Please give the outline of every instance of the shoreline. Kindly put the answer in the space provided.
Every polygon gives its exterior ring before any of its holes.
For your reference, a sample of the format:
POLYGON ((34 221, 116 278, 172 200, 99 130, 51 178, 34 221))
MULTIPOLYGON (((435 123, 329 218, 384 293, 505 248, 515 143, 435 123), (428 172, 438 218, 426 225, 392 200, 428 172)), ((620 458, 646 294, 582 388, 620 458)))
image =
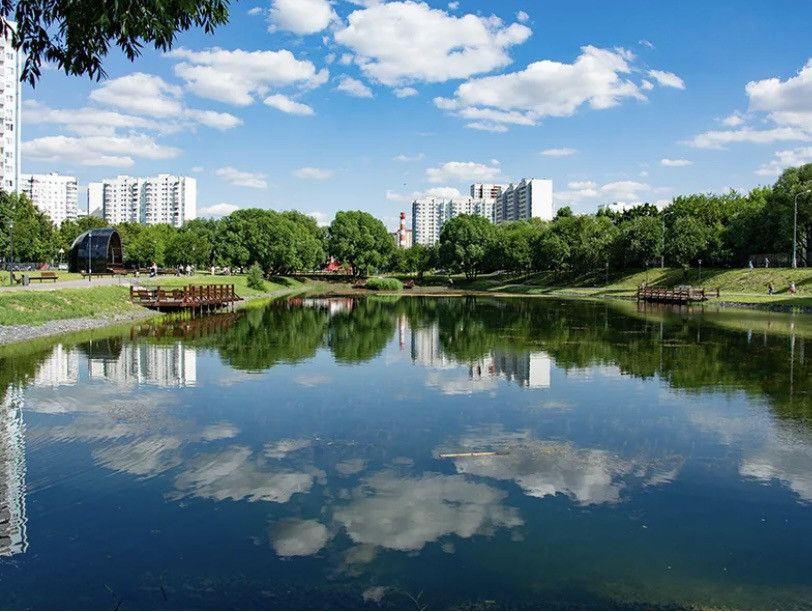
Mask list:
MULTIPOLYGON (((551 288, 543 293, 525 293, 505 291, 494 291, 436 286, 426 286, 400 291, 381 291, 358 289, 343 285, 335 286, 312 284, 299 287, 278 290, 246 298, 234 307, 239 310, 254 302, 301 293, 322 297, 366 297, 376 295, 407 297, 480 297, 541 299, 546 298, 575 300, 635 302, 634 295, 601 294, 601 289, 596 289, 594 293, 572 290, 551 288)), ((102 328, 167 316, 166 314, 145 309, 116 314, 51 320, 40 324, 0 325, 0 346, 6 346, 31 340, 102 328)), ((743 309, 766 312, 812 314, 812 306, 784 304, 771 302, 748 302, 721 298, 692 304, 688 307, 714 307, 721 310, 739 310, 743 309)))

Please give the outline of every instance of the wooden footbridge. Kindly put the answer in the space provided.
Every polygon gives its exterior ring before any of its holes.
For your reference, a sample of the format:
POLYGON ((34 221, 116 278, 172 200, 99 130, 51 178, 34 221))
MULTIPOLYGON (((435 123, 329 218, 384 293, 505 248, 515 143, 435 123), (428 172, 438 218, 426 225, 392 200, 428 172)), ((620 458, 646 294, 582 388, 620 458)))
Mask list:
POLYGON ((712 295, 719 297, 719 289, 706 293, 705 288, 683 287, 677 287, 672 289, 662 288, 640 288, 637 292, 637 300, 641 301, 674 304, 685 304, 696 302, 705 301, 712 295))
POLYGON ((166 289, 159 286, 153 288, 130 286, 130 301, 141 306, 159 311, 172 312, 178 311, 207 312, 222 308, 231 307, 242 299, 236 293, 233 285, 210 284, 197 286, 191 285, 180 288, 170 288, 166 289))

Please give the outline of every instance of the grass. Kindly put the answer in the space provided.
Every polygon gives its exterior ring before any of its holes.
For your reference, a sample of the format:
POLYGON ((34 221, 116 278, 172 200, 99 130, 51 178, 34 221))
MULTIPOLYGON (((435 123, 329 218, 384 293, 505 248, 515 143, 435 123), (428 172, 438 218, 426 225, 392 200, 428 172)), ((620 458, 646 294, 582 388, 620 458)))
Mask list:
POLYGON ((227 276, 223 275, 197 274, 190 276, 162 276, 151 278, 142 276, 138 279, 138 283, 147 287, 161 286, 167 288, 175 288, 190 285, 221 284, 234 284, 236 292, 239 296, 248 299, 260 297, 272 292, 289 289, 303 288, 303 284, 297 280, 285 277, 276 277, 265 281, 265 291, 258 291, 247 286, 247 275, 237 275, 227 276))
MULTIPOLYGON (((775 304, 787 306, 812 307, 812 268, 730 269, 703 269, 701 282, 697 269, 684 270, 680 268, 655 268, 645 271, 610 273, 607 285, 605 272, 579 275, 567 275, 557 272, 484 275, 473 281, 467 281, 461 276, 454 277, 454 288, 471 290, 520 295, 563 295, 579 297, 627 297, 632 295, 643 282, 650 286, 672 287, 676 285, 689 284, 713 290, 720 288, 720 298, 712 298, 709 302, 718 302, 748 304, 775 304), (797 294, 789 295, 788 288, 791 281, 796 282, 797 294), (777 293, 768 296, 767 285, 771 281, 777 293)), ((427 276, 423 281, 429 285, 448 285, 447 276, 427 276)))
MULTIPOLYGON (((39 291, 31 291, 24 289, 0 292, 0 325, 39 324, 54 320, 118 315, 143 311, 142 307, 131 305, 127 286, 93 286, 89 283, 88 287, 39 291)), ((261 298, 273 292, 288 289, 304 288, 303 284, 298 281, 282 277, 266 282, 266 292, 260 292, 246 287, 246 276, 214 276, 202 274, 189 277, 168 276, 150 279, 142 276, 138 281, 141 285, 174 288, 192 284, 235 284, 235 290, 240 297, 247 299, 261 298)))
POLYGON ((375 277, 367 279, 366 283, 366 289, 385 291, 399 291, 403 289, 403 284, 397 278, 391 277, 375 277))
POLYGON ((54 320, 88 317, 98 317, 142 311, 141 307, 130 304, 128 288, 119 286, 104 286, 50 291, 16 291, 0 292, 0 325, 39 324, 54 320))

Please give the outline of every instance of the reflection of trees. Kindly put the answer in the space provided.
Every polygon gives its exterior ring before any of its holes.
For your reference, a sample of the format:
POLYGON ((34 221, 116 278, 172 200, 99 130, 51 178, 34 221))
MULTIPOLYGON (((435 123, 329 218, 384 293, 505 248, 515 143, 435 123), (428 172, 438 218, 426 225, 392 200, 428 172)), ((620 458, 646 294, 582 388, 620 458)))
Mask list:
POLYGON ((398 302, 374 299, 358 300, 350 311, 336 314, 330 321, 328 339, 328 344, 338 362, 357 362, 370 360, 380 353, 394 333, 395 329, 398 302))
POLYGON ((579 368, 597 365, 616 365, 626 374, 645 378, 658 375, 674 387, 687 390, 722 389, 740 390, 758 397, 767 396, 780 414, 787 416, 810 416, 809 382, 812 370, 809 360, 802 359, 804 339, 796 339, 794 365, 790 368, 789 339, 776 336, 763 336, 750 340, 745 332, 734 333, 713 325, 711 319, 685 318, 675 313, 656 320, 631 317, 602 303, 547 300, 521 300, 501 301, 490 298, 482 298, 449 305, 448 315, 439 315, 441 342, 444 350, 457 358, 475 358, 483 353, 484 347, 512 350, 543 350, 552 356, 559 367, 579 368))
POLYGON ((265 308, 251 308, 231 327, 204 339, 203 344, 215 346, 224 360, 232 367, 243 370, 264 370, 280 363, 296 363, 313 356, 323 340, 327 328, 328 314, 321 310, 305 308, 290 308, 285 305, 275 304, 265 308))

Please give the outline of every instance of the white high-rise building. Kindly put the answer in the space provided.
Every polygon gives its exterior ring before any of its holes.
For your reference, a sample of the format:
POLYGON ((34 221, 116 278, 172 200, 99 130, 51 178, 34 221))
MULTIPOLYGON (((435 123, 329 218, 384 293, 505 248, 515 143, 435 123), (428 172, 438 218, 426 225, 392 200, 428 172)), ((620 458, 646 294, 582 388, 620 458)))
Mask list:
POLYGON ((502 184, 488 184, 476 183, 471 185, 470 190, 470 197, 477 199, 490 199, 494 200, 500 197, 501 193, 509 186, 502 184))
MULTIPOLYGON (((0 33, 0 81, 2 88, 0 95, 0 188, 8 193, 18 191, 20 178, 20 144, 21 90, 20 78, 21 66, 20 54, 11 44, 10 36, 4 36, 0 33)), ((9 26, 15 27, 14 23, 9 22, 9 26)))
POLYGON ((99 182, 88 183, 87 194, 87 205, 86 214, 101 217, 103 216, 103 197, 104 183, 99 182))
POLYGON ((415 200, 412 206, 412 229, 413 243, 431 246, 438 242, 443 225, 449 220, 461 214, 476 215, 484 217, 491 222, 493 215, 494 200, 489 198, 482 199, 469 197, 447 200, 430 198, 415 200))
POLYGON ((20 180, 19 191, 28 195, 36 207, 42 212, 48 215, 53 223, 57 226, 61 225, 63 221, 76 219, 78 215, 78 185, 76 177, 51 173, 49 174, 31 174, 21 175, 20 180))
POLYGON ((523 179, 517 184, 510 184, 500 195, 494 207, 493 222, 498 223, 511 221, 528 220, 534 217, 549 221, 553 219, 553 186, 551 180, 543 179, 523 179))
POLYGON ((180 228, 185 222, 196 218, 196 179, 168 174, 160 174, 156 177, 132 177, 124 175, 97 183, 90 183, 88 191, 88 207, 96 205, 90 198, 97 197, 101 188, 102 217, 110 224, 132 222, 150 225, 166 223, 180 228))

